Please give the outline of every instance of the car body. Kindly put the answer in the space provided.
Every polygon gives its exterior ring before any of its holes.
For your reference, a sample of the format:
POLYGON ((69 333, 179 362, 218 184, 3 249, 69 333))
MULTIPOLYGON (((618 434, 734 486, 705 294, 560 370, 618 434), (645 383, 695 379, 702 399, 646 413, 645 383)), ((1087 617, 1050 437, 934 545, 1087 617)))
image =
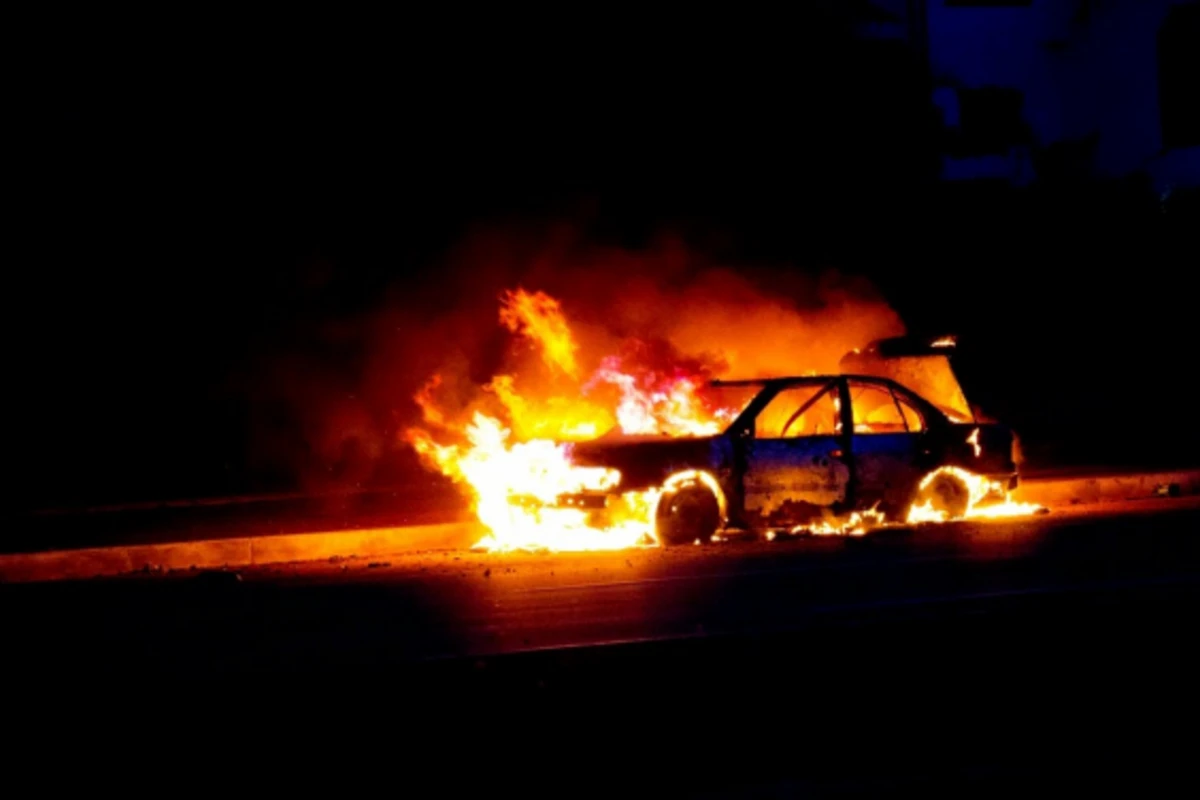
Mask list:
MULTIPOLYGON (((894 521, 919 499, 924 479, 944 467, 957 467, 1001 487, 1014 488, 1018 479, 1012 431, 1000 424, 962 421, 894 380, 874 375, 841 374, 713 383, 717 386, 745 386, 759 389, 724 432, 714 436, 685 438, 611 436, 574 445, 573 463, 619 470, 622 480, 607 492, 613 494, 663 487, 664 497, 658 508, 659 538, 668 543, 708 539, 722 527, 761 531, 791 528, 872 508, 894 521)), ((938 489, 956 496, 936 498, 951 518, 966 512, 967 486, 954 486, 953 471, 938 489)), ((603 508, 607 501, 597 494, 570 498, 571 504, 603 508)))

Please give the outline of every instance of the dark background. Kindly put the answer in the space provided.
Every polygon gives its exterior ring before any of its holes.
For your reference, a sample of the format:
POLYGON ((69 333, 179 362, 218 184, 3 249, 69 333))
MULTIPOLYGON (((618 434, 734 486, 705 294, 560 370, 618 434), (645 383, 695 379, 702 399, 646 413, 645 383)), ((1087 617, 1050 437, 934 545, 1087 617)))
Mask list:
POLYGON ((1192 462, 1200 437, 1191 421, 1196 203, 1182 196, 1168 210, 1143 182, 1040 181, 1030 189, 937 183, 937 153, 942 141, 920 58, 900 46, 855 40, 838 5, 815 3, 796 19, 614 18, 611 11, 578 9, 570 17, 350 20, 278 18, 81 20, 48 33, 20 68, 23 106, 16 118, 16 206, 7 251, 9 467, 13 505, 40 506, 297 488, 294 471, 257 461, 248 442, 265 411, 249 387, 277 354, 318 349, 351 380, 362 352, 353 336, 340 343, 316 332, 378 309, 382 296, 419 303, 425 289, 447 280, 440 259, 476 225, 572 223, 598 242, 637 247, 666 230, 725 263, 788 264, 797 270, 835 269, 871 278, 913 330, 957 331, 963 343, 958 365, 972 399, 1016 427, 1031 457, 1044 463, 1153 464, 1192 462))

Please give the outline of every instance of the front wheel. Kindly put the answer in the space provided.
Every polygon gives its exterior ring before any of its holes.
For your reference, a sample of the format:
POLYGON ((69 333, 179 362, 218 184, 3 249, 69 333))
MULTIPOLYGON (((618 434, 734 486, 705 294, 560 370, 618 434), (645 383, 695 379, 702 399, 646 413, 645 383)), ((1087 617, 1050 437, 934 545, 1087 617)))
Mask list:
POLYGON ((719 504, 712 491, 700 484, 686 484, 663 494, 659 502, 656 513, 656 531, 661 544, 674 545, 696 542, 708 543, 719 528, 721 521, 719 504))

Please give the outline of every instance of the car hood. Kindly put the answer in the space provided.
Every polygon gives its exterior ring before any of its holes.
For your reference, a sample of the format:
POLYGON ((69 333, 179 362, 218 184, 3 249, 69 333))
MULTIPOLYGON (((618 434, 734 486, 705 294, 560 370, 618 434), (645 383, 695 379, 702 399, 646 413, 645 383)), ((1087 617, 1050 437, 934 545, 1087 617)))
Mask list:
POLYGON ((712 469, 716 455, 719 436, 699 437, 617 436, 572 444, 571 461, 581 466, 598 466, 619 469, 622 474, 621 488, 628 491, 658 485, 673 473, 688 469, 712 469))

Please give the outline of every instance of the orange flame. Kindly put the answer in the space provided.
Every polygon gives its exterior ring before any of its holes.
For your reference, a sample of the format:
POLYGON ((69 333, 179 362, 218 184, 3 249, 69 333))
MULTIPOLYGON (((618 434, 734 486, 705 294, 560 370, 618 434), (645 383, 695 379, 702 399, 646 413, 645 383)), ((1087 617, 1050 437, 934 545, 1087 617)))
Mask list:
POLYGON ((410 438, 418 452, 437 465, 445 474, 470 486, 475 493, 477 518, 492 532, 476 546, 486 549, 537 549, 572 550, 617 549, 656 542, 646 527, 647 507, 655 498, 649 493, 630 493, 624 496, 628 507, 608 525, 596 526, 584 509, 554 507, 560 495, 588 490, 603 491, 613 487, 621 476, 613 469, 576 467, 570 463, 567 447, 544 439, 510 444, 510 432, 495 419, 478 412, 466 430, 467 442, 463 445, 439 446, 420 432, 412 432, 410 438))
POLYGON ((529 292, 519 288, 503 295, 499 318, 502 324, 513 332, 527 336, 540 346, 545 364, 557 368, 570 377, 578 377, 578 367, 576 356, 578 347, 567 324, 558 301, 543 292, 529 292))
MULTIPOLYGON (((969 496, 965 519, 996 518, 1031 515, 1040 511, 1042 507, 1031 503, 1021 503, 1011 500, 1006 488, 984 477, 958 467, 946 466, 927 474, 918 487, 923 491, 940 475, 949 475, 961 481, 967 488, 969 496)), ((931 500, 911 506, 905 520, 910 524, 929 522, 946 522, 949 518, 945 511, 935 508, 931 500)))
MULTIPOLYGON (((575 550, 614 549, 658 543, 651 523, 661 489, 619 494, 598 511, 561 505, 560 498, 584 491, 605 492, 616 486, 621 476, 614 470, 584 468, 571 464, 568 441, 592 438, 616 426, 625 434, 701 435, 719 433, 739 409, 713 407, 699 396, 700 369, 684 370, 677 364, 663 371, 640 363, 628 367, 619 357, 604 359, 586 382, 579 383, 578 345, 557 301, 544 293, 518 289, 502 295, 501 324, 533 344, 551 373, 574 380, 554 385, 558 393, 548 392, 544 384, 528 394, 519 391, 515 375, 496 375, 486 387, 512 424, 506 427, 497 416, 475 408, 468 421, 456 430, 434 400, 443 383, 436 374, 414 397, 427 425, 461 440, 455 444, 439 444, 426 429, 410 429, 407 439, 426 462, 470 490, 477 518, 491 531, 477 546, 489 550, 532 549, 575 550), (590 397, 615 392, 612 411, 603 400, 590 397)), ((638 351, 648 358, 649 347, 638 351)))

